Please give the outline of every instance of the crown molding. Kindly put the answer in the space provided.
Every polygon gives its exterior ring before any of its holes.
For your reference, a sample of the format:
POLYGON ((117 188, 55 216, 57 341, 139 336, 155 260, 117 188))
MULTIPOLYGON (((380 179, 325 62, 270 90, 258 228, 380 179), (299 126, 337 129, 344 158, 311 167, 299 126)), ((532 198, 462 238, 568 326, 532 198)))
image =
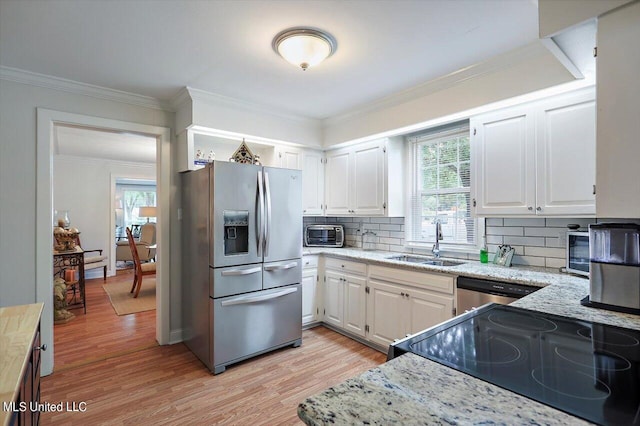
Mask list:
POLYGON ((323 123, 324 127, 329 127, 372 112, 389 108, 418 99, 457 85, 469 80, 476 79, 486 75, 511 66, 516 62, 533 57, 549 53, 540 41, 535 41, 522 47, 493 57, 481 62, 463 68, 443 76, 369 103, 363 107, 354 109, 345 113, 324 119, 323 123))
POLYGON ((178 111, 185 103, 191 100, 191 95, 190 97, 189 91, 187 87, 182 87, 170 101, 170 104, 174 111, 178 111))
POLYGON ((10 67, 0 66, 0 79, 19 83, 34 86, 76 94, 149 108, 167 111, 173 111, 171 106, 155 98, 84 83, 10 67))
MULTIPOLYGON (((186 90, 192 99, 214 105, 225 107, 230 107, 249 112, 253 112, 278 118, 309 125, 321 126, 322 120, 312 118, 283 112, 274 110, 274 108, 267 105, 259 104, 221 95, 190 87, 186 87, 186 90)), ((173 99, 179 101, 185 101, 181 98, 185 95, 181 92, 173 99)))

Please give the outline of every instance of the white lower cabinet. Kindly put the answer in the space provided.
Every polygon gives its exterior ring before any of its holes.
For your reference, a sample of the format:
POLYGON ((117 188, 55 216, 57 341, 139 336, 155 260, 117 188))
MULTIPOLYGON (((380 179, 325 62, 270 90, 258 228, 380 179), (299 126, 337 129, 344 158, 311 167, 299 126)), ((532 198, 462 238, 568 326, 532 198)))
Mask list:
POLYGON ((454 278, 450 276, 399 269, 375 266, 371 266, 369 270, 367 312, 368 340, 383 346, 388 346, 396 340, 418 332, 447 320, 453 317, 453 296, 454 278))
POLYGON ((403 318, 405 314, 406 301, 401 287, 397 285, 369 280, 369 293, 367 315, 367 320, 369 327, 369 331, 368 338, 373 342, 384 346, 388 346, 396 339, 405 334, 405 327, 403 318))
POLYGON ((360 337, 365 337, 366 311, 366 292, 367 282, 365 277, 366 271, 366 264, 357 262, 332 259, 327 259, 325 275, 324 322, 342 329, 360 337))
POLYGON ((318 276, 317 269, 308 269, 302 271, 302 324, 304 325, 318 321, 319 317, 319 308, 317 302, 319 297, 318 284, 318 276))
POLYGON ((326 270, 325 274, 324 309, 324 322, 342 328, 344 327, 344 291, 343 278, 342 274, 326 270))
POLYGON ((407 269, 385 267, 327 257, 324 274, 323 307, 319 310, 323 313, 322 322, 369 341, 377 346, 386 348, 395 341, 433 326, 453 317, 454 299, 454 277, 444 274, 428 273, 407 269))
POLYGON ((302 288, 302 325, 310 324, 321 320, 321 289, 318 272, 318 255, 303 256, 303 266, 301 286, 302 288))
POLYGON ((366 278, 347 275, 346 274, 344 284, 344 327, 347 331, 365 338, 366 312, 366 278))

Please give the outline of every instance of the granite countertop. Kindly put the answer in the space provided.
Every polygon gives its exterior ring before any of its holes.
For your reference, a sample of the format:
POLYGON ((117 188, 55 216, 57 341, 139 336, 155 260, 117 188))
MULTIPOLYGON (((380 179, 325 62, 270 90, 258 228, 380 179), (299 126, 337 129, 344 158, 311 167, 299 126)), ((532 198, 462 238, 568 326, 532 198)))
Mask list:
MULTIPOLYGON (((31 353, 33 339, 39 323, 42 310, 44 305, 40 303, 24 305, 0 308, 0 404, 13 402, 17 399, 18 393, 27 364, 28 357, 31 353)), ((10 411, 0 410, 0 425, 9 424, 12 412, 10 411)))
MULTIPOLYGON (((299 417, 308 425, 334 424, 372 424, 376 425, 403 424, 589 424, 581 419, 413 354, 405 354, 303 401, 298 408, 299 417)), ((560 274, 531 271, 519 268, 505 268, 468 261, 463 265, 448 268, 426 267, 416 268, 459 275, 494 278, 545 287, 512 303, 513 306, 600 323, 640 330, 640 316, 614 312, 582 306, 579 301, 589 293, 589 283, 587 279, 560 274)), ((366 252, 348 249, 322 249, 314 252, 393 266, 383 257, 393 254, 386 252, 366 252)))
POLYGON ((456 276, 462 276, 491 279, 522 284, 539 287, 543 287, 553 284, 565 283, 578 285, 589 281, 584 278, 563 274, 547 268, 515 267, 507 267, 490 264, 483 264, 477 261, 470 260, 452 259, 442 258, 447 260, 451 260, 462 263, 456 266, 438 266, 412 263, 398 260, 388 259, 389 256, 406 255, 408 253, 401 253, 381 251, 368 251, 352 248, 321 248, 303 247, 303 255, 320 254, 385 266, 406 268, 426 272, 444 273, 456 276))
POLYGON ((308 425, 325 425, 329 424, 348 425, 356 424, 383 425, 485 424, 504 425, 528 424, 533 425, 585 425, 589 423, 537 402, 413 354, 408 353, 307 399, 298 406, 298 415, 308 425))

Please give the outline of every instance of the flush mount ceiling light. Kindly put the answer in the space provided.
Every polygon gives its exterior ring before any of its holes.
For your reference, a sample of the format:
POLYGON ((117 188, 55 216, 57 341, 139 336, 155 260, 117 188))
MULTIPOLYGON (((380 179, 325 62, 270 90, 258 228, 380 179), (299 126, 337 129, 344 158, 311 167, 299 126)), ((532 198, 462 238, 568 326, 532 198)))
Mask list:
POLYGON ((306 27, 295 27, 283 31, 276 35, 272 42, 272 46, 275 51, 287 61, 296 66, 300 67, 303 71, 320 63, 333 54, 337 47, 337 42, 330 34, 314 28, 306 27))

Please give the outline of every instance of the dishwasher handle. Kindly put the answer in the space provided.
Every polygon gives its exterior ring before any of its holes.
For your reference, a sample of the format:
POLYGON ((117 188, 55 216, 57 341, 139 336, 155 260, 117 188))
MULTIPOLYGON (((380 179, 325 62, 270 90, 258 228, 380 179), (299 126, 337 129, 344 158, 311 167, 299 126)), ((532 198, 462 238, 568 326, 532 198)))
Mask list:
POLYGON ((460 276, 457 279, 457 288, 483 293, 512 298, 521 298, 538 290, 540 287, 531 286, 527 285, 489 280, 460 276))

